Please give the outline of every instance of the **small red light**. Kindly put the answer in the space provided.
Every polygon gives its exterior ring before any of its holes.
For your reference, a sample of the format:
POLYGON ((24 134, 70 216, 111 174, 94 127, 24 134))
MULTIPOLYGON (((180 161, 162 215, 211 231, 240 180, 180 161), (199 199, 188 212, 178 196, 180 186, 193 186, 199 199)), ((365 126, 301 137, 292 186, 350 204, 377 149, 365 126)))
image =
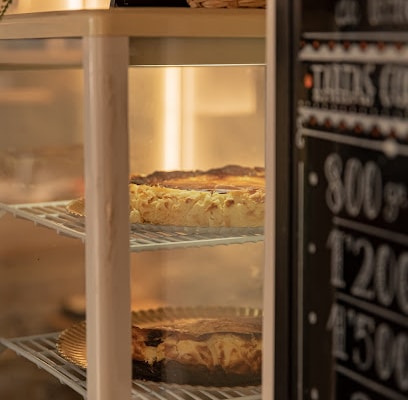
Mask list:
POLYGON ((304 87, 307 89, 311 89, 313 86, 313 78, 311 74, 306 74, 304 77, 304 87))

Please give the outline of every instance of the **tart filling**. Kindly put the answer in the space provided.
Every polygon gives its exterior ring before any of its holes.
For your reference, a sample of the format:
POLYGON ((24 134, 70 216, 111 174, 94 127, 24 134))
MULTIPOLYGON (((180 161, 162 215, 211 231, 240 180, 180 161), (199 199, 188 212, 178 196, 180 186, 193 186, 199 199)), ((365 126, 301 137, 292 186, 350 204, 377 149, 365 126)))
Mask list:
POLYGON ((212 227, 255 227, 262 226, 264 222, 265 182, 264 168, 249 168, 237 166, 226 166, 226 167, 204 171, 161 171, 145 176, 135 175, 131 177, 129 188, 130 194, 130 221, 134 223, 147 223, 163 225, 197 226, 212 227))

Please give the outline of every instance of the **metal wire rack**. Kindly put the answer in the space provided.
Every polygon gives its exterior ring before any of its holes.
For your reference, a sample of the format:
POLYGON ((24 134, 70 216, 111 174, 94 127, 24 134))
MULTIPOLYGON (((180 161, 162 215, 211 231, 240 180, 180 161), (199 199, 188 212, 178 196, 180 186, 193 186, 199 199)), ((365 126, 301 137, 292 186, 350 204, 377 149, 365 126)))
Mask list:
MULTIPOLYGON (((262 241, 264 237, 262 228, 205 228, 163 227, 144 225, 130 225, 130 250, 135 251, 153 250, 164 248, 210 246, 262 241)), ((0 338, 0 352, 7 348, 37 365, 58 379, 61 383, 70 387, 86 399, 87 395, 86 384, 86 371, 64 359, 58 352, 56 345, 60 333, 47 333, 49 334, 10 339, 0 338)), ((132 399, 149 400, 226 400, 230 399, 253 400, 261 399, 261 387, 217 388, 211 388, 197 387, 132 380, 132 399)), ((12 205, 0 204, 0 217, 6 213, 10 213, 16 217, 31 221, 35 224, 55 230, 59 234, 85 240, 85 222, 84 218, 73 216, 66 212, 67 201, 12 205)))
MULTIPOLYGON (((210 246, 234 244, 240 244, 248 242, 257 242, 264 241, 263 228, 224 228, 180 227, 160 226, 144 224, 132 224, 130 227, 130 250, 134 252, 167 248, 184 247, 193 247, 210 246)), ((17 217, 32 221, 36 224, 44 226, 54 230, 59 234, 81 239, 85 241, 85 218, 74 216, 66 212, 66 207, 69 201, 58 201, 52 202, 12 205, 0 204, 0 216, 5 212, 10 213, 17 217)))
MULTIPOLYGON (((0 352, 6 348, 13 350, 14 352, 32 362, 40 368, 45 370, 81 395, 85 400, 87 396, 86 385, 86 371, 70 363, 60 356, 56 348, 56 344, 60 333, 48 333, 48 334, 9 339, 0 338, 0 352)), ((132 380, 132 399, 149 400, 224 400, 232 399, 249 400, 261 400, 261 389, 259 386, 232 388, 197 387, 180 385, 175 385, 137 380, 132 380)))

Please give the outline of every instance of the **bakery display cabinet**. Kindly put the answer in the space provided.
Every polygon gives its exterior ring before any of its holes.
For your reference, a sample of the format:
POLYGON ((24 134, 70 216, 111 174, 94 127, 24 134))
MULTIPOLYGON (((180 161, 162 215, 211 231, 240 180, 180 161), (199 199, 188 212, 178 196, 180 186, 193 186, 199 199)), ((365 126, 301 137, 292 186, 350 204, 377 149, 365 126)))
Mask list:
MULTIPOLYGON (((55 250, 76 238, 78 256, 66 255, 68 265, 70 258, 84 267, 84 309, 80 343, 74 343, 70 361, 57 348, 61 331, 25 336, 1 335, 1 350, 11 350, 44 370, 81 396, 92 400, 185 398, 207 400, 236 398, 261 399, 261 385, 232 387, 188 386, 132 379, 130 357, 132 316, 146 320, 158 318, 157 313, 177 313, 186 318, 200 305, 202 311, 217 305, 248 316, 262 315, 263 228, 166 228, 144 224, 129 225, 129 173, 177 169, 207 169, 229 164, 264 166, 265 11, 260 9, 209 9, 134 7, 103 10, 83 10, 7 15, 0 22, 0 73, 2 116, 1 184, 4 188, 0 208, 1 222, 40 232, 33 245, 25 250, 35 251, 35 244, 56 232, 63 238, 56 241, 55 250), (85 218, 67 213, 66 207, 70 199, 84 195, 86 199, 85 218), (78 361, 76 357, 86 358, 86 370, 78 361), (57 165, 63 170, 59 176, 57 165)), ((1 254, 5 253, 8 241, 4 240, 1 254)))

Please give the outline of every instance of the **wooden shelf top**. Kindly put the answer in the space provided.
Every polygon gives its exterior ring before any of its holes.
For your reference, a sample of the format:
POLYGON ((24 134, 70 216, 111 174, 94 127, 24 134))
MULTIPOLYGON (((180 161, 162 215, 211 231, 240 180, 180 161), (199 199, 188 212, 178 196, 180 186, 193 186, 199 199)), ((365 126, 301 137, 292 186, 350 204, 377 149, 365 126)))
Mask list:
POLYGON ((265 10, 259 9, 217 9, 169 8, 115 8, 108 10, 92 10, 49 12, 26 14, 6 15, 0 22, 0 39, 28 39, 51 38, 65 38, 95 36, 113 36, 144 37, 155 38, 159 37, 194 38, 265 38, 265 10))

